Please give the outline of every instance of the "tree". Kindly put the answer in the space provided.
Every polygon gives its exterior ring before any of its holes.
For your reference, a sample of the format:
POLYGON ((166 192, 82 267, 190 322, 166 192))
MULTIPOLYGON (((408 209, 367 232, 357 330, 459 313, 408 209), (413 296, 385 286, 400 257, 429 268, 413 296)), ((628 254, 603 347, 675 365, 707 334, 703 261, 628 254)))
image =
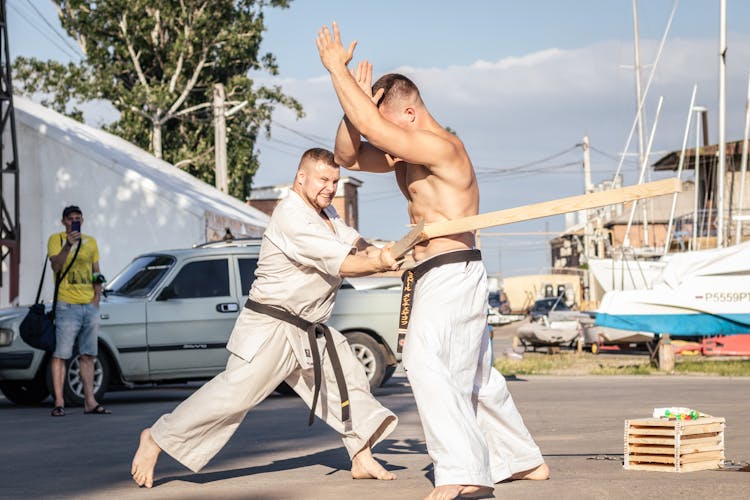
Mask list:
POLYGON ((120 114, 119 119, 105 128, 209 183, 214 182, 214 152, 211 102, 214 83, 225 85, 228 104, 248 101, 247 105, 229 119, 227 133, 230 194, 243 199, 249 194, 252 178, 258 167, 254 146, 260 132, 269 135, 273 108, 280 105, 293 109, 298 118, 303 116, 302 107, 295 99, 284 94, 279 86, 255 86, 249 72, 264 71, 276 76, 278 70, 274 55, 258 51, 265 31, 263 7, 288 8, 290 0, 52 0, 57 6, 62 26, 78 43, 84 55, 83 62, 64 65, 58 62, 18 57, 14 63, 14 77, 25 95, 42 93, 44 104, 81 121, 83 115, 76 104, 100 98, 111 102, 120 114))

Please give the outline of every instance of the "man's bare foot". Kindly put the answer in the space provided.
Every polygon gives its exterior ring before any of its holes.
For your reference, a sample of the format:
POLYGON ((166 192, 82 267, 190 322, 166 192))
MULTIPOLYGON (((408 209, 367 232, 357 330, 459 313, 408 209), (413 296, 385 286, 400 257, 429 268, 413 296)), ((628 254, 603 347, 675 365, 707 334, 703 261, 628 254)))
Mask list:
POLYGON ((424 500, 450 500, 458 498, 474 499, 487 498, 492 498, 493 487, 489 487, 474 485, 462 485, 452 484, 450 485, 442 485, 435 488, 424 500))
POLYGON ((141 432, 139 446, 132 461, 131 474, 135 482, 140 486, 145 486, 150 489, 153 485, 153 478, 155 466, 159 455, 162 450, 154 440, 148 427, 141 432))
POLYGON ((524 471, 518 472, 514 474, 509 478, 512 480, 547 480, 550 476, 550 470, 546 463, 544 463, 534 468, 524 471))
POLYGON ((393 480, 397 479, 396 475, 384 469, 373 457, 368 445, 355 455, 352 459, 352 463, 351 474, 353 479, 366 479, 393 480))

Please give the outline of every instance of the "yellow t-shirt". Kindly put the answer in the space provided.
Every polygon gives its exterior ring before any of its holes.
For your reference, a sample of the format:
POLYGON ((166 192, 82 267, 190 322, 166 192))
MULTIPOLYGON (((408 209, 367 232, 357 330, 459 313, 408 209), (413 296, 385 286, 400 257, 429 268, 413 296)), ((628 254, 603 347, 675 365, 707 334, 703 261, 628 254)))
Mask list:
MULTIPOLYGON (((98 245, 95 239, 88 235, 82 234, 79 243, 81 247, 73 264, 60 285, 57 299, 72 304, 88 304, 94 299, 94 290, 92 282, 93 274, 92 265, 99 261, 98 245)), ((50 235, 48 242, 48 256, 54 256, 60 253, 66 238, 66 231, 50 235)), ((63 273, 76 253, 75 244, 70 250, 66 261, 61 271, 63 273)))

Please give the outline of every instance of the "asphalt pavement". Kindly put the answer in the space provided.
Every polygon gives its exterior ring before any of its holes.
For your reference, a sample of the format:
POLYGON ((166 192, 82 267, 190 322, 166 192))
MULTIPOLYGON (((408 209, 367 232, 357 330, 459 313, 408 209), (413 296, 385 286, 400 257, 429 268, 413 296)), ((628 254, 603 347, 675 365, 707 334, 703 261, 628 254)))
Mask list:
MULTIPOLYGON (((81 408, 69 408, 64 418, 49 417, 50 406, 20 407, 0 398, 0 433, 2 456, 0 460, 0 498, 151 498, 350 499, 420 499, 432 489, 432 470, 413 398, 405 376, 399 370, 390 382, 376 391, 376 397, 401 418, 396 431, 375 449, 376 455, 399 479, 392 482, 350 480, 348 458, 336 434, 320 421, 307 428, 307 408, 297 397, 271 396, 250 413, 228 445, 198 475, 163 454, 156 471, 156 486, 150 490, 136 487, 128 472, 140 430, 188 396, 198 385, 151 388, 107 393, 102 403, 114 411, 112 415, 84 415, 81 408)), ((727 419, 726 457, 735 463, 750 462, 750 433, 747 429, 750 412, 750 378, 675 376, 649 376, 645 377, 531 377, 507 381, 514 399, 553 472, 550 480, 542 482, 519 481, 495 485, 496 498, 615 499, 627 498, 692 499, 708 498, 747 499, 750 473, 735 471, 704 471, 679 474, 622 470, 624 419, 649 417, 654 407, 687 406, 727 419)))

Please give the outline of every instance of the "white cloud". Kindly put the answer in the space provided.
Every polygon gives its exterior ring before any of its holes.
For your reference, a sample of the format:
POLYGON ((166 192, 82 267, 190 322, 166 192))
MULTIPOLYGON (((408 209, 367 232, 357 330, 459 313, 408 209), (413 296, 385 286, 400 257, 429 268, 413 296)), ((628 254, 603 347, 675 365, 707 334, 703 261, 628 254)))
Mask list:
MULTIPOLYGON (((634 119, 635 92, 632 45, 606 41, 573 50, 552 48, 523 56, 443 68, 400 67, 394 70, 405 73, 417 83, 430 110, 441 123, 455 129, 463 140, 478 170, 510 167, 542 158, 573 146, 587 133, 594 147, 616 156, 622 149, 634 119)), ((667 41, 646 102, 646 124, 650 128, 659 95, 666 99, 656 134, 654 151, 667 151, 680 148, 693 84, 699 84, 698 103, 709 108, 712 141, 717 140, 718 46, 715 40, 682 38, 667 41)), ((481 186, 483 212, 581 193, 584 174, 568 167, 565 174, 553 171, 531 176, 483 178, 481 186)), ((332 141, 341 112, 328 77, 324 76, 300 81, 282 80, 284 91, 300 100, 308 116, 294 123, 289 113, 279 112, 276 120, 303 132, 332 141)), ((354 175, 366 180, 361 192, 361 229, 365 234, 393 238, 400 237, 406 222, 405 206, 390 177, 354 175), (390 189, 392 196, 384 199, 390 189)), ((727 84, 728 91, 727 138, 740 139, 743 125, 747 71, 750 60, 750 37, 733 35, 728 55, 727 84)), ((286 147, 286 155, 264 148, 258 184, 287 182, 303 148, 316 145, 275 126, 274 138, 299 145, 298 149, 286 147)), ((617 162, 603 155, 592 154, 595 182, 611 178, 617 162)), ((641 59, 644 66, 655 57, 659 41, 643 40, 641 47, 641 59)), ((577 149, 550 164, 575 162, 581 155, 577 149)), ((636 182, 635 167, 632 160, 626 164, 626 182, 636 182)), ((562 229, 562 216, 547 221, 553 229, 562 229)), ((536 231, 544 230, 544 220, 525 224, 536 231)), ((545 264, 543 245, 535 250, 541 267, 545 264)), ((643 70, 642 84, 645 89, 650 67, 643 70)), ((503 267, 512 266, 512 257, 503 258, 503 267)), ((272 141, 269 145, 279 149, 283 147, 272 141)), ((634 141, 629 151, 638 151, 634 141)))

